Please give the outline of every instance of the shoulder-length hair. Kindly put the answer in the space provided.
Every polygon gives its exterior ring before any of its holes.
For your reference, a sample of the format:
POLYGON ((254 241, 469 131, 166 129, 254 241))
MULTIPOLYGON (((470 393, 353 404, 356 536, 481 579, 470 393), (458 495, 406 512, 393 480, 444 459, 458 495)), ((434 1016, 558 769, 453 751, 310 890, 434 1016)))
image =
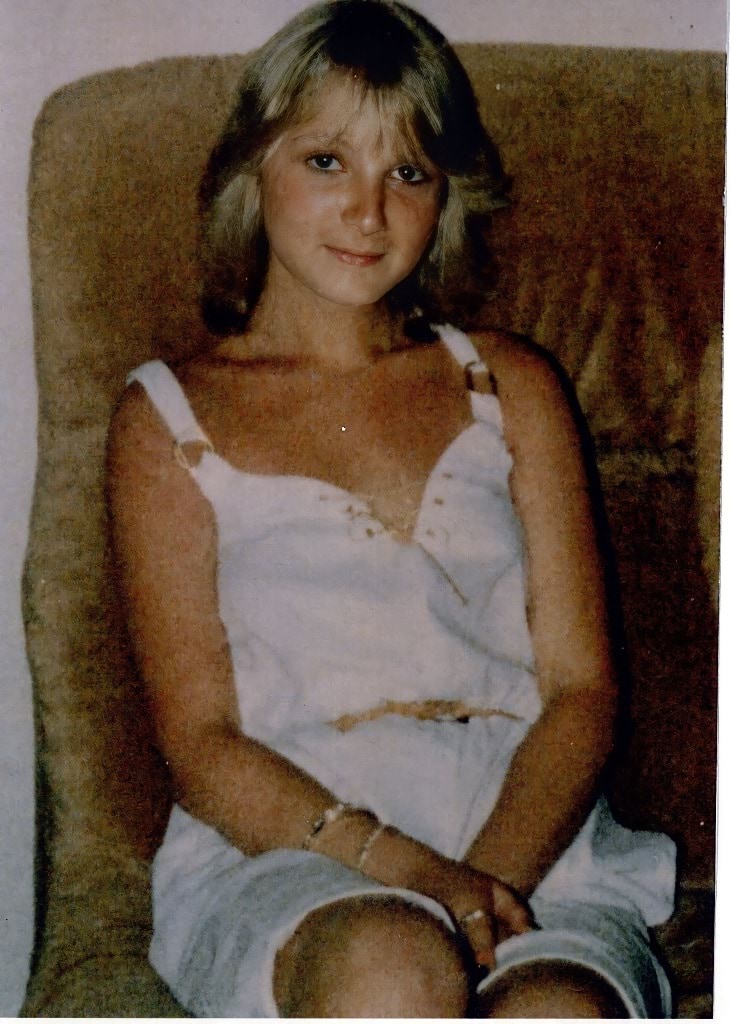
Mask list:
POLYGON ((505 205, 506 180, 495 148, 481 122, 474 93, 465 70, 440 32, 421 15, 395 0, 332 0, 311 6, 290 21, 259 50, 247 65, 236 105, 209 160, 200 188, 203 317, 210 329, 222 335, 242 331, 263 287, 268 261, 268 246, 261 215, 260 171, 267 152, 286 130, 303 119, 328 75, 346 75, 363 97, 375 99, 384 121, 400 131, 414 157, 423 154, 446 177, 441 211, 433 238, 415 270, 385 297, 391 309, 407 317, 466 325, 484 301, 491 264, 483 237, 491 211, 505 205))

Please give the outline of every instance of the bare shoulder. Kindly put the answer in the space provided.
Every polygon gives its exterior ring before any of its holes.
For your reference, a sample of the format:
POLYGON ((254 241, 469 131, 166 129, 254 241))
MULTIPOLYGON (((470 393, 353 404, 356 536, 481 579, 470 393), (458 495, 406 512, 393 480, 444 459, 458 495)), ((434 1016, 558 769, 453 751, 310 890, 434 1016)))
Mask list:
MULTIPOLYGON (((127 456, 125 461, 139 465, 152 464, 156 459, 160 464, 174 461, 175 443, 169 428, 143 384, 136 379, 123 392, 113 413, 108 434, 108 452, 111 457, 127 456)), ((184 362, 170 365, 169 369, 189 401, 192 396, 197 402, 205 401, 206 391, 211 389, 212 377, 208 360, 204 357, 195 357, 184 362)))
POLYGON ((511 448, 522 450, 526 447, 543 447, 547 444, 564 443, 572 446, 578 444, 577 407, 567 376, 550 353, 523 337, 505 332, 486 331, 472 333, 474 343, 491 372, 502 409, 506 438, 511 448))
POLYGON ((121 474, 152 472, 154 466, 159 470, 168 462, 173 450, 173 443, 170 433, 152 404, 141 384, 134 382, 123 393, 113 413, 107 437, 107 463, 109 475, 114 479, 121 474))
POLYGON ((548 352, 525 337, 513 333, 496 331, 476 331, 471 336, 477 349, 491 371, 498 389, 509 393, 518 392, 524 395, 526 399, 537 399, 551 395, 556 389, 563 394, 565 389, 565 376, 556 359, 548 352))
POLYGON ((125 389, 116 405, 111 419, 108 437, 111 444, 117 445, 126 440, 143 440, 149 435, 155 436, 163 433, 163 425, 159 417, 155 412, 143 386, 139 382, 134 382, 125 389))
POLYGON ((112 417, 107 439, 107 493, 113 518, 116 526, 139 517, 144 519, 146 529, 155 532, 163 523, 196 523, 200 527, 209 520, 209 506, 190 474, 176 456, 176 445, 171 433, 141 384, 134 382, 122 395, 112 417))

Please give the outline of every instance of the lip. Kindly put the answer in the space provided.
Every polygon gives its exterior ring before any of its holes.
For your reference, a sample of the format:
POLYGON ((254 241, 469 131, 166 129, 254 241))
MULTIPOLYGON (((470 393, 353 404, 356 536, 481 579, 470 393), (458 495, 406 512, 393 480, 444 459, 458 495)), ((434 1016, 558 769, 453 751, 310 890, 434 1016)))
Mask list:
POLYGON ((342 262, 348 265, 353 266, 367 267, 375 264, 381 260, 385 254, 383 253, 363 253, 339 249, 331 246, 325 246, 331 253, 342 262))

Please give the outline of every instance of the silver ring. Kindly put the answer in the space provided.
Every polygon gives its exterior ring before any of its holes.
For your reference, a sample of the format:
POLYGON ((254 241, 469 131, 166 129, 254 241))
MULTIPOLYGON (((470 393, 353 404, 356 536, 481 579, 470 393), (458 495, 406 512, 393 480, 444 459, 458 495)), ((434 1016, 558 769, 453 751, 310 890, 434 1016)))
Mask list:
POLYGON ((486 919, 486 912, 482 909, 476 909, 470 912, 469 912, 461 917, 458 922, 460 926, 464 926, 478 920, 486 919))

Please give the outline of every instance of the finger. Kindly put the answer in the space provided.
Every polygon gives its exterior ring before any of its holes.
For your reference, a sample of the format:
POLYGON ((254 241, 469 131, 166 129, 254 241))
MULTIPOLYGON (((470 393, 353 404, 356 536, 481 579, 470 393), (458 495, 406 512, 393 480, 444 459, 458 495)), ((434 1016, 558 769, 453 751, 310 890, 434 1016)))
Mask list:
POLYGON ((520 900, 509 888, 501 883, 495 883, 493 895, 493 903, 495 916, 502 927, 508 934, 521 934, 535 929, 536 925, 531 911, 528 905, 520 900))
POLYGON ((484 911, 478 911, 467 915, 459 922, 461 929, 469 944, 477 964, 491 970, 495 967, 495 923, 491 914, 484 911))

